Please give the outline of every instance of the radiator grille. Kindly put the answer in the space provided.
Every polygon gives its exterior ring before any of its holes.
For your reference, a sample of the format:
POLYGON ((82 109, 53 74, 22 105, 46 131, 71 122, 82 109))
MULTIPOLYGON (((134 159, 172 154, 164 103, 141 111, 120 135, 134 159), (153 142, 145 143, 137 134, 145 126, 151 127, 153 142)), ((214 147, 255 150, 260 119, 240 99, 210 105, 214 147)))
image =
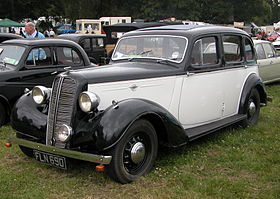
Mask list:
POLYGON ((47 129, 46 144, 49 145, 54 145, 58 147, 64 148, 65 144, 60 142, 56 139, 56 135, 59 127, 63 124, 65 124, 69 126, 71 126, 71 120, 73 111, 73 107, 75 103, 75 95, 77 91, 76 81, 71 78, 63 76, 59 78, 55 78, 52 88, 52 93, 50 102, 49 106, 48 119, 47 129), (53 140, 57 140, 54 143, 53 140))

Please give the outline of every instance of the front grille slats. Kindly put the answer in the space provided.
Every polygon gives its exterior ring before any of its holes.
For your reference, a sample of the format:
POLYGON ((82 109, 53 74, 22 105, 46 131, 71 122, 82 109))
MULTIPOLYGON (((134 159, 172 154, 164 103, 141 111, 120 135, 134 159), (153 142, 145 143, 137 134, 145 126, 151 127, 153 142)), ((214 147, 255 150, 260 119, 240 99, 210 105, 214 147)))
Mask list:
POLYGON ((51 99, 50 102, 49 107, 48 122, 47 127, 46 144, 49 145, 54 145, 62 148, 66 145, 60 142, 56 139, 56 135, 59 128, 62 124, 67 124, 65 125, 71 126, 71 122, 73 111, 73 107, 75 103, 74 101, 75 99, 75 95, 77 91, 77 86, 75 80, 69 77, 65 77, 61 76, 60 78, 56 78, 53 83, 51 99), (55 138, 56 142, 54 143, 52 142, 55 138))

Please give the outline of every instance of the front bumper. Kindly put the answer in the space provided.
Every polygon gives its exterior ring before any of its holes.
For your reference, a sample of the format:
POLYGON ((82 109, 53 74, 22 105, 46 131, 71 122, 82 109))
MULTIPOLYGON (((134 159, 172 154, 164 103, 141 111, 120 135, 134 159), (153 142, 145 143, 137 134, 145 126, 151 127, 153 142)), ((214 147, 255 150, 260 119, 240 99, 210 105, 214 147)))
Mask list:
POLYGON ((104 164, 108 164, 111 162, 112 156, 108 156, 92 154, 88 153, 81 152, 65 149, 58 148, 51 146, 46 146, 46 145, 34 142, 19 138, 15 137, 10 137, 12 138, 9 138, 8 142, 12 144, 16 144, 29 148, 34 149, 45 152, 70 158, 87 161, 97 163, 104 164))

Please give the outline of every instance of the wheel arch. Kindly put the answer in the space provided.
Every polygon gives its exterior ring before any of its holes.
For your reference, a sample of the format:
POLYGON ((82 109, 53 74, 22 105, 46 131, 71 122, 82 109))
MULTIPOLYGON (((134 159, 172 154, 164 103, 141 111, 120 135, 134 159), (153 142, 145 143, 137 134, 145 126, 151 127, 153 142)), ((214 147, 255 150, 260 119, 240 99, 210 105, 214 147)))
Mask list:
POLYGON ((247 79, 244 85, 241 96, 240 101, 239 109, 238 113, 242 114, 245 113, 245 104, 246 104, 251 91, 254 88, 256 88, 259 93, 260 97, 260 101, 262 104, 266 104, 267 102, 267 94, 263 83, 259 76, 258 76, 255 74, 251 74, 247 79))
POLYGON ((11 113, 11 106, 8 100, 5 96, 1 95, 0 96, 0 102, 3 106, 3 108, 4 108, 6 112, 6 117, 7 115, 6 120, 7 123, 9 121, 9 117, 11 113))

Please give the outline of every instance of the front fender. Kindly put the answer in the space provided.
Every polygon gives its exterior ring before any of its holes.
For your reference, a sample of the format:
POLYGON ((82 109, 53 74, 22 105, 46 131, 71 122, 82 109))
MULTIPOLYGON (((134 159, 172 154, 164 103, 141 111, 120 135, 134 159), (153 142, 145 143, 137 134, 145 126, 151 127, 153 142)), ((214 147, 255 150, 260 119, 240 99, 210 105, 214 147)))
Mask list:
POLYGON ((47 124, 47 115, 41 112, 40 109, 42 110, 43 108, 41 104, 41 106, 36 104, 32 98, 31 93, 30 91, 29 93, 25 94, 19 98, 19 99, 14 106, 11 113, 11 126, 19 133, 25 133, 23 134, 27 136, 27 132, 28 133, 28 137, 29 139, 36 138, 37 142, 45 142, 45 135, 47 124))
POLYGON ((166 141, 169 146, 178 146, 183 144, 187 142, 187 137, 183 128, 174 116, 161 106, 153 102, 147 100, 141 99, 128 99, 120 102, 114 107, 113 105, 109 107, 93 119, 86 122, 81 122, 77 125, 75 129, 76 139, 73 139, 74 143, 76 141, 77 146, 79 142, 86 141, 92 141, 92 143, 96 148, 99 151, 105 150, 115 145, 122 137, 131 124, 136 120, 140 118, 145 118, 151 122, 155 127, 155 129, 161 129, 162 132, 156 132, 164 134, 159 137, 165 137, 166 141))

